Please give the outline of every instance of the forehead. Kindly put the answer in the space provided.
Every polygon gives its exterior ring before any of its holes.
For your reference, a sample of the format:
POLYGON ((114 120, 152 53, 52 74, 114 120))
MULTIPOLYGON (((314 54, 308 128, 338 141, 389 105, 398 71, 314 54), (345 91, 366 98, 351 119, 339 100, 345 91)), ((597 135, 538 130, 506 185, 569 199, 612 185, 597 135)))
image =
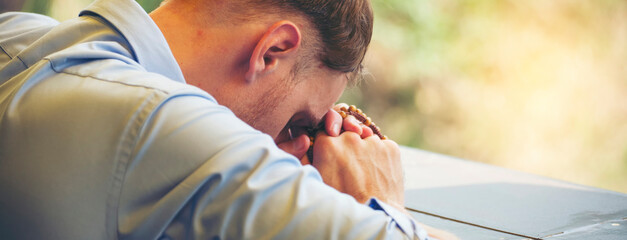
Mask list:
POLYGON ((345 73, 330 69, 325 67, 326 68, 319 68, 317 71, 313 73, 304 80, 310 82, 306 87, 308 91, 306 95, 308 108, 307 107, 306 115, 310 120, 310 124, 313 126, 317 126, 322 120, 327 111, 332 108, 342 94, 348 83, 348 75, 345 73))

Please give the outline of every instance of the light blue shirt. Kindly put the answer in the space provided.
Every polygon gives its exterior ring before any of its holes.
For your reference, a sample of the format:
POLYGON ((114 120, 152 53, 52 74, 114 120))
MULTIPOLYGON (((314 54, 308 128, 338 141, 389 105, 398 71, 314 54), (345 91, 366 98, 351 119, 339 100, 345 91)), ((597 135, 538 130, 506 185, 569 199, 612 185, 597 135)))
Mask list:
POLYGON ((364 205, 324 184, 315 168, 300 165, 297 159, 277 148, 272 139, 243 122, 206 92, 187 84, 161 32, 139 5, 129 0, 100 0, 91 5, 77 18, 60 23, 48 17, 24 13, 0 14, 0 166, 0 237, 12 239, 320 239, 426 238, 425 233, 411 218, 375 199, 364 205))

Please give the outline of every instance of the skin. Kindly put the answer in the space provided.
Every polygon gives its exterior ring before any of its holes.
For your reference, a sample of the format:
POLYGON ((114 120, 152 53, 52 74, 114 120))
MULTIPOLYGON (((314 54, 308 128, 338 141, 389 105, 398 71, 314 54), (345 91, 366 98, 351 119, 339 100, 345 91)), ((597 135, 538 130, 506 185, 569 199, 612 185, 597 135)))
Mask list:
POLYGON ((373 196, 404 212, 404 185, 398 145, 390 140, 382 140, 372 134, 371 130, 350 117, 343 119, 332 108, 338 108, 342 105, 333 106, 347 86, 347 73, 336 71, 323 65, 303 44, 304 33, 311 29, 310 23, 302 17, 268 14, 254 17, 254 21, 239 20, 228 13, 233 8, 232 1, 170 0, 149 14, 164 35, 182 71, 187 83, 205 90, 217 99, 219 103, 231 109, 235 115, 257 129, 273 137, 280 148, 300 159, 304 165, 310 162, 305 156, 310 143, 308 137, 302 133, 304 127, 316 126, 320 121, 325 121, 326 130, 318 134, 314 148, 314 165, 321 174, 325 183, 353 197, 362 204, 373 196), (295 66, 301 66, 301 70, 294 74, 295 66))
POLYGON ((171 0, 150 14, 163 33, 188 83, 196 86, 212 94, 220 104, 227 106, 240 118, 255 128, 272 136, 281 148, 300 158, 305 155, 310 140, 303 134, 290 139, 288 129, 297 129, 316 125, 324 119, 328 127, 326 133, 319 134, 320 144, 316 144, 315 148, 320 158, 314 160, 326 183, 343 192, 351 194, 360 202, 364 202, 374 195, 403 210, 402 174, 398 171, 385 170, 390 163, 394 169, 400 169, 398 147, 391 141, 383 141, 376 137, 364 135, 363 127, 350 118, 343 120, 332 108, 346 87, 347 81, 346 73, 330 69, 317 60, 311 59, 310 68, 294 76, 292 70, 305 50, 302 46, 302 29, 308 25, 303 20, 296 18, 284 20, 279 16, 270 15, 252 21, 232 24, 227 21, 228 17, 201 13, 208 11, 217 11, 221 8, 228 8, 227 3, 199 4, 194 1, 183 1, 171 0), (369 182, 364 186, 355 185, 367 179, 365 174, 370 169, 385 169, 378 173, 377 181, 369 182), (338 174, 338 167, 353 166, 357 175, 338 174), (383 158, 392 158, 379 161, 370 161, 370 155, 381 153, 383 158), (343 154, 341 149, 351 149, 351 154, 343 154), (334 143, 338 148, 330 148, 334 143), (390 189, 392 185, 399 186, 390 189))
POLYGON ((188 84, 194 85, 212 94, 220 104, 227 106, 239 117, 255 128, 271 136, 278 141, 285 141, 286 131, 285 127, 289 121, 303 127, 317 124, 340 96, 347 84, 346 74, 328 69, 320 63, 313 63, 311 68, 301 72, 297 77, 302 79, 293 79, 292 70, 303 50, 301 46, 301 32, 295 22, 269 17, 241 24, 228 24, 219 19, 204 18, 200 23, 190 23, 188 16, 204 6, 195 6, 193 1, 170 1, 150 14, 163 33, 181 69, 188 84))

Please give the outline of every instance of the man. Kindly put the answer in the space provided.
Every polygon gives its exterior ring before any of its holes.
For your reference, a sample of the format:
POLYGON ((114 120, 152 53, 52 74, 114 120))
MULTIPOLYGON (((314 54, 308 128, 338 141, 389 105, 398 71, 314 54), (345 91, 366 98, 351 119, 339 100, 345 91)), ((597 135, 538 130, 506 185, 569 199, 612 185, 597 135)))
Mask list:
POLYGON ((136 3, 129 0, 99 0, 82 12, 79 17, 62 23, 40 15, 13 13, 0 15, 0 198, 0 236, 17 239, 282 239, 427 238, 426 234, 403 210, 403 183, 397 146, 394 142, 380 139, 350 118, 343 121, 331 108, 349 82, 356 78, 372 32, 372 13, 368 1, 169 0, 148 16, 136 3), (323 120, 326 124, 325 131, 317 135, 312 166, 301 166, 310 141, 301 129, 316 125, 323 120))

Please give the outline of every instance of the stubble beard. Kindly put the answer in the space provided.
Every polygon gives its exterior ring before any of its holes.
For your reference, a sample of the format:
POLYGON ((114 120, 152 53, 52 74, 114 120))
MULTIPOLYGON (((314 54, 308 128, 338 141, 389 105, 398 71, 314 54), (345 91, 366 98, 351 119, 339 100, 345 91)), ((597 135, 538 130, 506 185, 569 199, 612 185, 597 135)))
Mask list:
POLYGON ((284 126, 277 126, 280 125, 284 125, 287 123, 280 123, 275 121, 276 117, 272 117, 280 112, 279 106, 287 97, 293 89, 295 84, 292 76, 277 82, 276 86, 271 87, 262 94, 258 95, 260 96, 257 101, 252 101, 240 118, 254 128, 260 131, 275 137, 284 126))

